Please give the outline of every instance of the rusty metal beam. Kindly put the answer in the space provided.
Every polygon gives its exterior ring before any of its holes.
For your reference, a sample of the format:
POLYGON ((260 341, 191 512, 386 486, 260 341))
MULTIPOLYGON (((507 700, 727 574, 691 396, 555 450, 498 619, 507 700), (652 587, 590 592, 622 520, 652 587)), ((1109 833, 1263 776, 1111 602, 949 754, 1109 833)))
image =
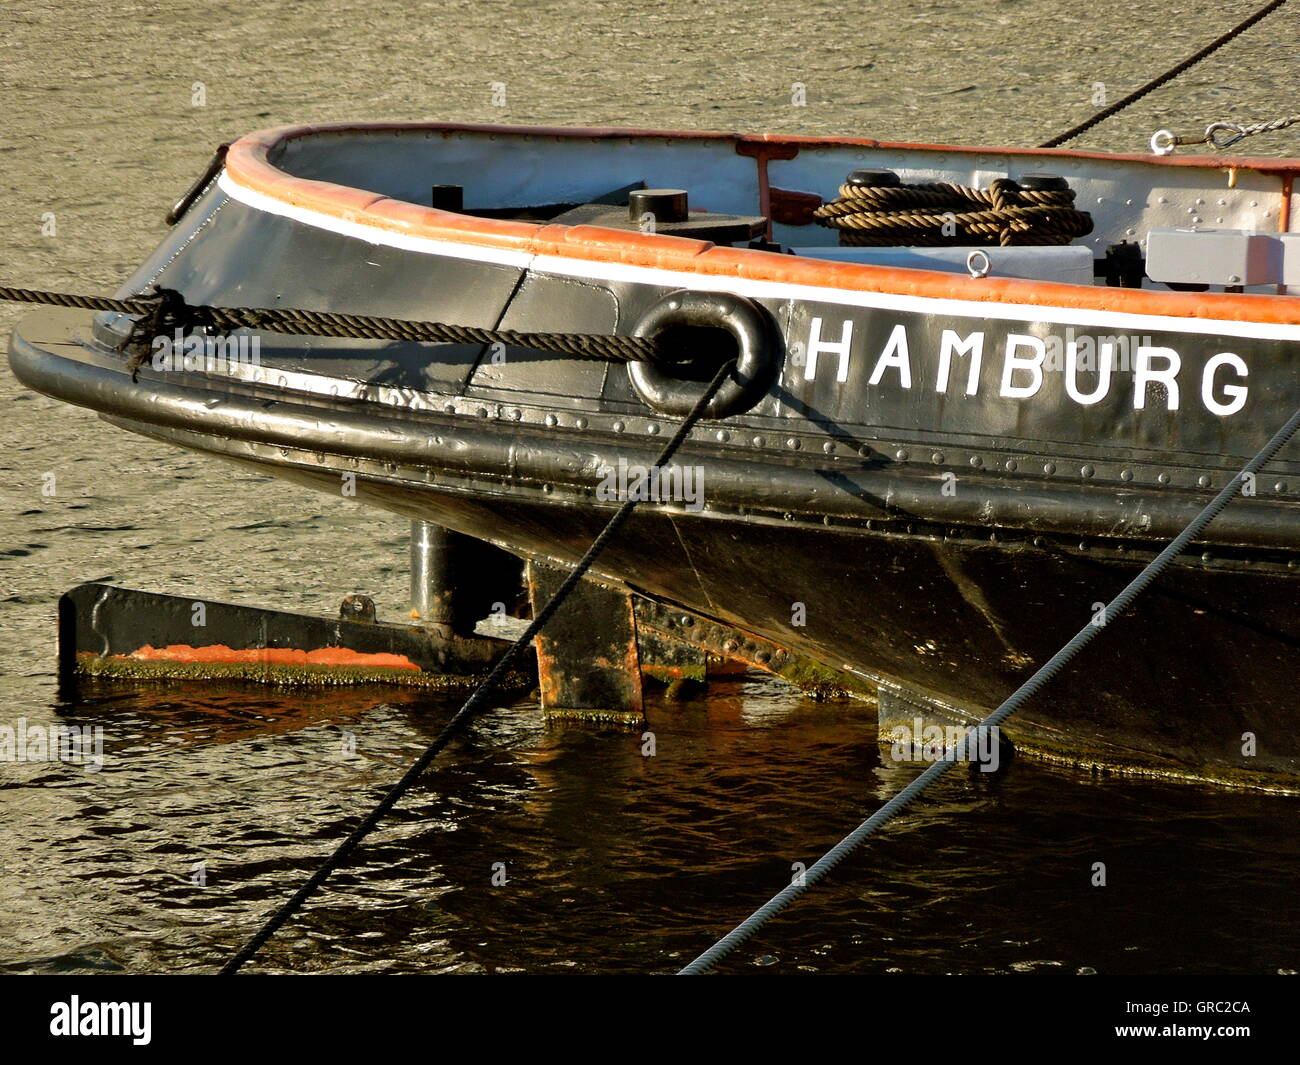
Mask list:
MULTIPOLYGON (((643 719, 643 691, 631 595, 585 578, 572 592, 536 639, 541 707, 553 715, 634 723, 643 719)), ((570 570, 533 561, 528 564, 528 583, 534 614, 557 592, 570 570)))
POLYGON ((843 671, 833 669, 767 639, 726 625, 687 611, 638 596, 635 600, 636 624, 640 633, 687 644, 722 658, 738 660, 752 667, 772 673, 809 692, 822 694, 841 691, 875 696, 875 689, 868 682, 843 671))
POLYGON ((656 632, 638 627, 637 636, 641 670, 643 675, 664 684, 682 681, 706 682, 709 669, 709 653, 702 648, 682 641, 667 638, 656 632))
MULTIPOLYGON (((445 688, 474 687, 509 646, 505 641, 482 637, 444 637, 425 627, 376 621, 373 601, 360 595, 346 597, 338 617, 328 618, 117 587, 94 581, 72 589, 61 597, 58 607, 59 672, 62 683, 73 684, 79 675, 164 678, 183 680, 236 679, 278 684, 358 684, 391 683, 445 688)), ((530 682, 531 664, 521 664, 511 687, 530 682)))

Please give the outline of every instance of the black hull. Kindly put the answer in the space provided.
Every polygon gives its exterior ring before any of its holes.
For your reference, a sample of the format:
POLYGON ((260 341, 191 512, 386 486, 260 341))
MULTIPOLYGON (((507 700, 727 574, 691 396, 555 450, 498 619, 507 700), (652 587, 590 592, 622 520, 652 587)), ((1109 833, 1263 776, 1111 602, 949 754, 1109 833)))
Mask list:
MULTIPOLYGON (((1162 544, 1148 540, 1052 531, 1050 519, 1023 530, 918 520, 883 508, 881 518, 848 517, 830 507, 792 512, 757 505, 692 513, 651 503, 640 507, 594 568, 602 578, 752 632, 879 685, 934 720, 973 723, 994 707, 1079 629, 1092 604, 1110 600, 1162 544), (793 624, 796 603, 806 624, 793 624)), ((1300 575, 1285 549, 1245 549, 1222 542, 1181 559, 1130 615, 1107 626, 1090 651, 1005 729, 1018 748, 1070 763, 1245 785, 1300 790, 1300 741, 1293 723, 1300 651, 1295 612, 1300 575), (1252 734, 1255 753, 1243 753, 1252 734)), ((114 356, 76 363, 19 337, 12 357, 28 383, 68 395, 79 377, 85 405, 105 407, 105 390, 113 386, 120 412, 109 419, 137 433, 233 460, 326 492, 339 493, 341 476, 355 475, 357 500, 406 516, 428 519, 527 556, 572 563, 584 553, 614 508, 571 484, 592 468, 593 441, 566 434, 567 444, 534 454, 537 475, 506 482, 490 473, 482 419, 424 420, 426 442, 441 453, 439 464, 412 466, 364 456, 365 435, 351 434, 351 454, 323 450, 331 430, 316 409, 318 437, 283 404, 274 405, 243 437, 277 436, 277 444, 189 429, 204 393, 171 384, 132 393, 121 390, 124 368, 114 356), (122 415, 147 409, 151 423, 122 415)), ((258 401, 230 391, 222 401, 232 425, 246 424, 258 401)), ((406 441, 396 422, 376 420, 372 428, 406 441)), ((649 462, 650 449, 639 440, 625 458, 649 462)), ((1241 503, 1234 529, 1250 523, 1250 500, 1241 503)), ((767 488, 779 505, 784 489, 774 476, 767 488)), ((45 322, 68 324, 65 312, 54 312, 45 322)))
MULTIPOLYGON (((938 720, 972 722, 994 707, 1072 635, 1182 528, 1292 412, 1300 370, 1294 355, 1300 327, 1288 321, 1218 320, 1196 308, 1177 318, 1063 305, 979 303, 963 278, 950 299, 916 295, 914 275, 884 293, 714 277, 615 262, 425 245, 296 214, 212 185, 122 292, 133 295, 155 282, 180 289, 193 304, 308 307, 517 330, 628 334, 668 292, 699 284, 749 298, 778 332, 779 371, 757 405, 692 432, 676 461, 708 472, 701 507, 644 502, 596 566, 599 577, 765 637, 882 687, 891 707, 918 705, 938 720), (1036 364, 1026 353, 1066 337, 1124 344, 1136 361, 1106 373, 1036 364)), ((360 501, 487 540, 523 556, 573 563, 617 506, 596 488, 610 466, 648 464, 676 423, 643 403, 624 368, 511 347, 498 359, 485 347, 261 335, 261 364, 228 374, 144 365, 135 385, 112 347, 130 322, 62 311, 34 313, 15 330, 10 363, 31 388, 103 413, 121 427, 334 493, 352 476, 360 501)), ((1299 463, 1294 445, 1270 464, 1251 497, 1236 499, 1128 618, 1112 619, 1088 653, 1007 727, 1018 747, 1074 763, 1300 791, 1300 744, 1294 687, 1300 672, 1299 463)))
MULTIPOLYGON (((998 704, 1079 629, 1081 587, 1107 602, 1134 576, 1151 553, 992 538, 965 530, 916 532, 831 529, 805 521, 729 520, 686 514, 665 515, 646 508, 637 511, 594 568, 601 577, 772 640, 919 701, 930 719, 972 724, 998 704), (790 624, 796 601, 804 604, 805 626, 790 624)), ((1108 625, 1088 651, 1005 729, 1017 748, 1071 764, 1260 786, 1295 788, 1300 756, 1294 721, 1300 654, 1294 629, 1297 582, 1283 573, 1192 558, 1177 565, 1131 614, 1108 625), (1258 739, 1254 755, 1242 754, 1248 733, 1258 739)), ((494 498, 419 485, 367 480, 357 481, 358 500, 409 517, 428 519, 529 556, 574 563, 600 531, 612 510, 494 498)), ((255 447, 215 452, 316 489, 337 492, 338 474, 296 465, 280 451, 257 460, 255 447)))

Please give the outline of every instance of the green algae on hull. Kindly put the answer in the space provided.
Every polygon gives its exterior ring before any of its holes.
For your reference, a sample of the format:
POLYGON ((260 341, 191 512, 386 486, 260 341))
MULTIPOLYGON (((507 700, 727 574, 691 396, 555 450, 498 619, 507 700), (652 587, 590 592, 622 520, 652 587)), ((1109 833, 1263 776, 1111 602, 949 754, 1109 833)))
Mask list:
POLYGON ((647 722, 643 712, 618 710, 547 707, 543 709, 544 717, 547 722, 585 724, 635 729, 642 727, 647 722))

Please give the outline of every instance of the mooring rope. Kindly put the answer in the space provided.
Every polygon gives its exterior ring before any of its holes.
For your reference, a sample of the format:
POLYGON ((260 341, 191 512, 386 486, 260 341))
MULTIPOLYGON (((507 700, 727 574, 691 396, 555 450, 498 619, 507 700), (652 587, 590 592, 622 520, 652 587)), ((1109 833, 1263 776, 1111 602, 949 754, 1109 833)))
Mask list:
POLYGON ((1180 63, 1154 78, 1120 100, 1098 112, 1086 120, 1038 146, 1044 148, 1057 147, 1075 138, 1179 76, 1188 69, 1215 52, 1270 14, 1285 4, 1288 0, 1272 0, 1249 17, 1180 63))
MULTIPOLYGON (((623 502, 557 591, 427 748, 372 810, 296 892, 278 908, 241 950, 221 968, 219 975, 234 975, 306 901, 324 882, 330 874, 344 863, 356 847, 404 795, 457 733, 478 713, 519 656, 557 611, 637 505, 639 497, 635 496, 623 502)), ((654 462, 655 467, 663 467, 676 452, 696 423, 701 420, 710 402, 735 365, 733 360, 721 367, 673 436, 665 445, 654 462)))
POLYGON ((1169 130, 1161 130, 1152 136, 1150 143, 1152 150, 1158 155, 1169 155, 1175 147, 1208 144, 1219 150, 1223 150, 1246 138, 1265 133, 1280 131, 1300 122, 1300 114, 1267 121, 1245 124, 1220 121, 1213 123, 1200 135, 1176 135, 1169 130))
MULTIPOLYGON (((1116 621, 1149 586, 1162 573, 1295 434, 1300 425, 1300 409, 1295 410, 1290 419, 1189 524, 1104 608, 1105 625, 1097 625, 1091 618, 1075 636, 974 728, 982 730, 999 726, 1048 683, 1108 625, 1116 621)), ((765 927, 770 921, 824 877, 920 795, 955 763, 955 745, 946 748, 943 756, 828 851, 795 882, 790 884, 682 969, 676 975, 702 975, 765 927)))
POLYGON ((290 308, 251 308, 190 305, 178 291, 166 287, 123 300, 0 285, 0 301, 30 303, 122 313, 139 317, 119 349, 131 355, 133 374, 148 353, 154 337, 171 335, 177 328, 187 332, 200 328, 225 333, 241 327, 285 334, 436 343, 501 344, 561 353, 572 357, 608 361, 662 361, 658 344, 654 339, 622 335, 513 331, 442 323, 290 308))
MULTIPOLYGON (((1287 128, 1300 122, 1300 115, 1291 115, 1268 121, 1240 125, 1235 125, 1235 136, 1229 138, 1222 146, 1228 146, 1242 139, 1264 133, 1275 132, 1287 128)), ((1225 123, 1222 125, 1232 128, 1234 124, 1225 123)))
POLYGON ((947 183, 883 186, 846 183, 839 187, 840 198, 822 205, 812 213, 820 224, 840 231, 840 244, 853 246, 936 245, 1062 245, 1093 231, 1091 216, 1074 208, 1074 190, 1027 188, 1010 179, 996 179, 985 189, 947 183))

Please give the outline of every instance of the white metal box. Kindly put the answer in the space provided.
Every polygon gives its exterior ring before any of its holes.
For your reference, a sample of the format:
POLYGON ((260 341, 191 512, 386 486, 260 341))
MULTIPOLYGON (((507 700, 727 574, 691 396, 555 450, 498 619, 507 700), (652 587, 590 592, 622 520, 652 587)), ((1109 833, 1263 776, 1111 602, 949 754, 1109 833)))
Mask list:
POLYGON ((1202 230, 1154 228, 1149 232, 1147 244, 1146 273, 1152 280, 1163 283, 1201 284, 1229 286, 1250 286, 1281 283, 1281 245, 1276 235, 1244 230, 1202 230))

